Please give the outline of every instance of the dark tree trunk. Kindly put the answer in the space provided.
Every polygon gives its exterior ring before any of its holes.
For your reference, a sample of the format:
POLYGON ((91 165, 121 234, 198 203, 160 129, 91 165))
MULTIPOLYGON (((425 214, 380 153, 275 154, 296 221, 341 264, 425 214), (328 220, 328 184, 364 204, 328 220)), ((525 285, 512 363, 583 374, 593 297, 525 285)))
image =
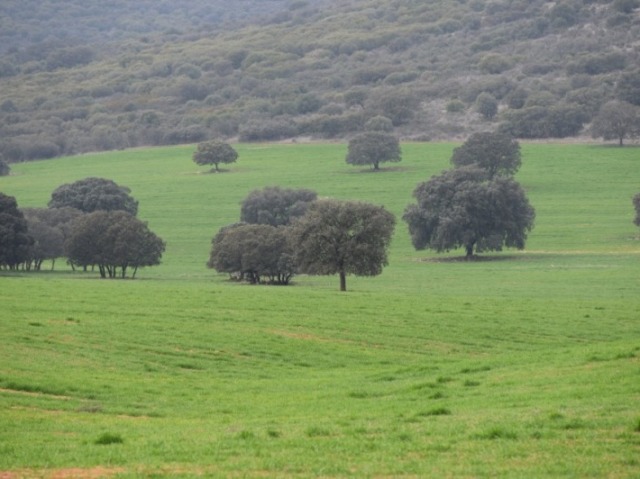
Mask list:
POLYGON ((339 274, 340 278, 340 291, 343 292, 347 290, 346 287, 346 273, 343 271, 342 270, 339 274))
POLYGON ((622 147, 623 145, 623 136, 620 136, 619 139, 619 146, 622 147))
POLYGON ((473 255, 474 244, 470 244, 472 245, 466 245, 466 259, 468 260, 472 259, 473 255))

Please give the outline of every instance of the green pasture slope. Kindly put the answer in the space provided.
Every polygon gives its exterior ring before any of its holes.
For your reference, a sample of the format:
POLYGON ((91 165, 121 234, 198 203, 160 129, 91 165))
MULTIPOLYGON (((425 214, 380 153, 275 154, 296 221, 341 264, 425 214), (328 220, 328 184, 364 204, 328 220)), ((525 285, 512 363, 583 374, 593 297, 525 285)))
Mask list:
POLYGON ((20 206, 45 206, 55 186, 89 176, 105 176, 129 187, 140 202, 139 216, 169 243, 162 266, 141 270, 136 281, 99 280, 96 274, 72 273, 61 261, 54 272, 19 274, 0 273, 0 477, 269 477, 634 478, 640 477, 640 245, 638 228, 633 223, 632 195, 640 190, 640 149, 579 145, 523 145, 523 166, 518 176, 538 214, 525 252, 507 251, 470 263, 460 261, 462 250, 443 255, 413 251, 401 215, 416 184, 447 168, 453 144, 403 144, 403 161, 376 173, 346 165, 344 144, 301 145, 238 145, 240 159, 223 174, 210 174, 190 160, 193 147, 133 150, 14 165, 10 177, 0 178, 0 191, 17 197, 20 206), (348 278, 348 293, 338 292, 338 277, 298 277, 290 288, 236 284, 205 268, 211 238, 221 226, 238 220, 240 202, 251 189, 270 185, 313 188, 322 196, 364 200, 384 205, 399 217, 388 266, 379 278, 348 278))

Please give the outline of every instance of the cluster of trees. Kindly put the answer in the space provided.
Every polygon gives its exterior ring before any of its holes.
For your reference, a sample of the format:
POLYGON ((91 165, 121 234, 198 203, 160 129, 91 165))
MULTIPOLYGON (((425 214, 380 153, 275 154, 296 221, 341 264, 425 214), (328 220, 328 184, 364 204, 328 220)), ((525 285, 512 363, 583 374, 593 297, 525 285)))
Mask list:
POLYGON ((318 199, 315 192, 304 189, 286 189, 278 187, 268 187, 261 190, 252 191, 244 200, 241 207, 241 222, 221 228, 212 241, 212 248, 207 266, 237 279, 246 280, 252 283, 288 284, 294 275, 300 273, 316 275, 340 275, 340 291, 346 291, 346 275, 367 276, 379 275, 388 263, 387 252, 395 225, 395 217, 383 207, 361 202, 318 199))
POLYGON ((148 229, 147 224, 136 217, 138 202, 129 194, 130 190, 108 179, 91 177, 58 187, 52 194, 47 208, 32 208, 18 209, 16 199, 0 193, 0 268, 11 269, 40 270, 45 260, 50 260, 54 269, 56 259, 66 257, 71 267, 97 267, 102 278, 126 277, 129 271, 134 278, 139 268, 158 264, 165 249, 164 241, 148 229))
POLYGON ((440 252, 463 247, 469 260, 475 252, 500 251, 504 247, 524 248, 527 236, 533 227, 535 212, 521 186, 513 178, 521 163, 519 143, 501 133, 480 133, 471 136, 464 144, 454 150, 451 161, 454 168, 433 177, 429 180, 418 184, 413 193, 416 203, 407 206, 402 218, 407 222, 414 247, 418 250, 428 248, 440 252))

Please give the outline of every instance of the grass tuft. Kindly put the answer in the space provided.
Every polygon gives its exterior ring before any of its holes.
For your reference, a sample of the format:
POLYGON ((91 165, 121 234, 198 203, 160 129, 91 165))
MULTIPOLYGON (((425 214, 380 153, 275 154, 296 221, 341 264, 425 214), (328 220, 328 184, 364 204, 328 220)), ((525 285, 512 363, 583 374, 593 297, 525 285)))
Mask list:
POLYGON ((418 412, 418 416, 426 417, 430 416, 434 416, 451 415, 451 410, 445 407, 438 407, 427 411, 419 413, 418 412))
POLYGON ((124 440, 120 434, 116 434, 107 432, 100 435, 94 442, 94 444, 99 445, 105 445, 120 444, 124 443, 124 440))
POLYGON ((323 437, 330 436, 331 434, 329 430, 318 426, 310 426, 306 431, 306 435, 309 437, 323 437))
POLYGON ((251 440, 255 438, 255 436, 253 432, 248 430, 242 430, 238 435, 239 438, 243 440, 251 440))
POLYGON ((498 440, 502 439, 511 440, 517 440, 517 434, 504 428, 500 426, 494 426, 487 431, 479 435, 478 438, 482 439, 491 440, 498 440))

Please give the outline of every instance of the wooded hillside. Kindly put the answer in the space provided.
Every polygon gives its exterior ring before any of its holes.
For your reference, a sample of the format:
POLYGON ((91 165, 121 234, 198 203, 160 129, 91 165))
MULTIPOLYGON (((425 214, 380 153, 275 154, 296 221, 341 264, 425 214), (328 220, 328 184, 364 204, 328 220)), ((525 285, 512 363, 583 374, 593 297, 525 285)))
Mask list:
POLYGON ((196 142, 215 137, 257 141, 298 137, 343 138, 376 125, 390 125, 398 136, 416 139, 462 138, 476 131, 500 128, 520 138, 579 136, 604 103, 616 98, 640 105, 640 2, 636 0, 596 1, 445 0, 433 1, 397 0, 258 0, 231 2, 197 0, 108 2, 74 1, 8 1, 0 5, 0 151, 6 160, 17 161, 90 151, 149 145, 196 142))

